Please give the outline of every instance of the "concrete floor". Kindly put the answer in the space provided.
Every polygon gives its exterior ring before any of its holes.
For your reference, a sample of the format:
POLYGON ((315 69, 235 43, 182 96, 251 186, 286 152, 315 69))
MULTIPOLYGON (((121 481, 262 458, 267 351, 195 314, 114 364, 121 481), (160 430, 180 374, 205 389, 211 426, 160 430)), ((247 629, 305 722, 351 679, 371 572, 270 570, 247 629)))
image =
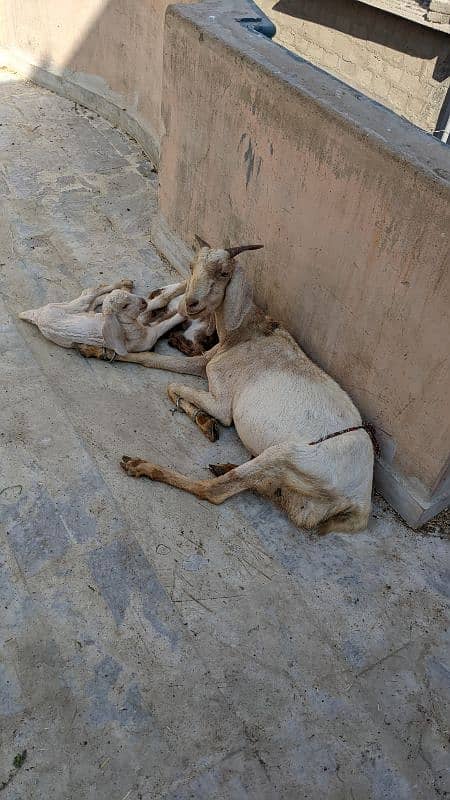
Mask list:
POLYGON ((443 523, 430 524, 424 532, 410 532, 379 498, 368 531, 355 536, 331 535, 324 540, 297 530, 267 502, 246 493, 216 508, 164 485, 128 479, 117 466, 122 453, 142 456, 206 477, 208 463, 246 458, 232 431, 223 431, 219 443, 209 444, 186 417, 172 413, 164 390, 170 375, 133 366, 85 360, 45 341, 33 327, 16 319, 18 310, 77 295, 80 288, 129 275, 141 290, 153 288, 173 277, 149 240, 150 219, 156 208, 156 176, 139 148, 95 114, 4 73, 0 84, 1 306, 1 419, 0 511, 1 519, 0 786, 4 800, 154 800, 278 800, 370 800, 432 800, 450 793, 448 706, 448 531, 443 523), (27 749, 24 765, 12 767, 15 756, 27 749))

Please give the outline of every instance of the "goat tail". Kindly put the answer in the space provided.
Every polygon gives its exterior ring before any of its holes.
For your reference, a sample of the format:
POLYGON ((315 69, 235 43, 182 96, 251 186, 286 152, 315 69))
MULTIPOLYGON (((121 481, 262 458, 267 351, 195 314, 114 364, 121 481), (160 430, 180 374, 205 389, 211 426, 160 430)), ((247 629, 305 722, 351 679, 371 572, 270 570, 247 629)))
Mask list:
POLYGON ((30 322, 34 324, 37 324, 37 311, 33 309, 29 309, 31 310, 24 311, 20 313, 18 315, 20 319, 30 322))

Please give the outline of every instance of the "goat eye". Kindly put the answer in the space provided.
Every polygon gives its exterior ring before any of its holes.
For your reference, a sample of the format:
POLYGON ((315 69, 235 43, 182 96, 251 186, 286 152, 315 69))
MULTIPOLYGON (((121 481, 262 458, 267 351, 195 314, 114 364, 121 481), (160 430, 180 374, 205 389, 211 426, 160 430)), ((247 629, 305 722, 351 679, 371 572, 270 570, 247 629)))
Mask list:
POLYGON ((220 275, 222 277, 228 277, 228 273, 226 272, 221 272, 220 275))

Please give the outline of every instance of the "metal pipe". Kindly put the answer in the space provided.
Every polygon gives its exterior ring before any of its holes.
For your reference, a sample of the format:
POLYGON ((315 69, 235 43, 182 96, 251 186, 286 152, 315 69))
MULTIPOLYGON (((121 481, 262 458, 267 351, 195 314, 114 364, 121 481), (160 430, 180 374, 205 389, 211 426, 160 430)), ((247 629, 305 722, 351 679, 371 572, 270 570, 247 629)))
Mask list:
POLYGON ((442 135, 441 140, 443 143, 447 143, 450 133, 450 108, 449 111, 446 124, 442 135))

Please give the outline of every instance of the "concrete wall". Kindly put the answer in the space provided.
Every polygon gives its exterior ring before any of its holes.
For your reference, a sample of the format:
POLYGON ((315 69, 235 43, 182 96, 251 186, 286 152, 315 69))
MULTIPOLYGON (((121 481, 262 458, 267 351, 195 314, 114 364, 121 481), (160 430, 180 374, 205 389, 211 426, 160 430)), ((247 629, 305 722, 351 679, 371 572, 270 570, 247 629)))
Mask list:
POLYGON ((448 362, 449 304, 448 257, 450 170, 447 148, 382 107, 240 24, 237 20, 255 16, 255 9, 243 0, 172 6, 166 17, 162 65, 162 37, 165 2, 69 0, 57 5, 45 0, 16 0, 14 7, 1 0, 3 62, 102 113, 135 135, 152 157, 158 158, 160 146, 161 216, 153 232, 155 243, 184 270, 195 231, 213 243, 264 242, 265 250, 245 260, 260 303, 289 327, 310 355, 345 386, 367 418, 376 424, 384 453, 377 467, 377 486, 409 523, 417 524, 439 511, 450 495, 450 472, 448 464, 448 399, 450 392, 448 362))
POLYGON ((282 319, 312 357, 347 388, 366 418, 377 424, 383 446, 383 466, 378 471, 379 486, 410 521, 417 520, 446 473, 448 452, 448 402, 450 383, 447 355, 450 320, 448 260, 450 166, 446 147, 394 115, 268 41, 252 35, 235 22, 235 15, 220 12, 220 3, 209 2, 201 6, 170 7, 166 22, 163 100, 163 116, 166 134, 162 144, 160 208, 171 229, 187 242, 196 232, 212 243, 264 242, 266 249, 245 259, 259 300, 275 317, 282 319))
POLYGON ((259 5, 277 26, 276 41, 382 103, 429 132, 435 131, 440 110, 450 86, 450 36, 446 33, 413 22, 353 0, 260 0, 259 5))
POLYGON ((114 123, 118 124, 138 139, 157 163, 161 130, 160 114, 164 17, 169 0, 61 0, 54 2, 47 0, 0 0, 0 47, 4 48, 3 62, 20 71, 29 66, 29 74, 43 84, 99 111, 114 123))

